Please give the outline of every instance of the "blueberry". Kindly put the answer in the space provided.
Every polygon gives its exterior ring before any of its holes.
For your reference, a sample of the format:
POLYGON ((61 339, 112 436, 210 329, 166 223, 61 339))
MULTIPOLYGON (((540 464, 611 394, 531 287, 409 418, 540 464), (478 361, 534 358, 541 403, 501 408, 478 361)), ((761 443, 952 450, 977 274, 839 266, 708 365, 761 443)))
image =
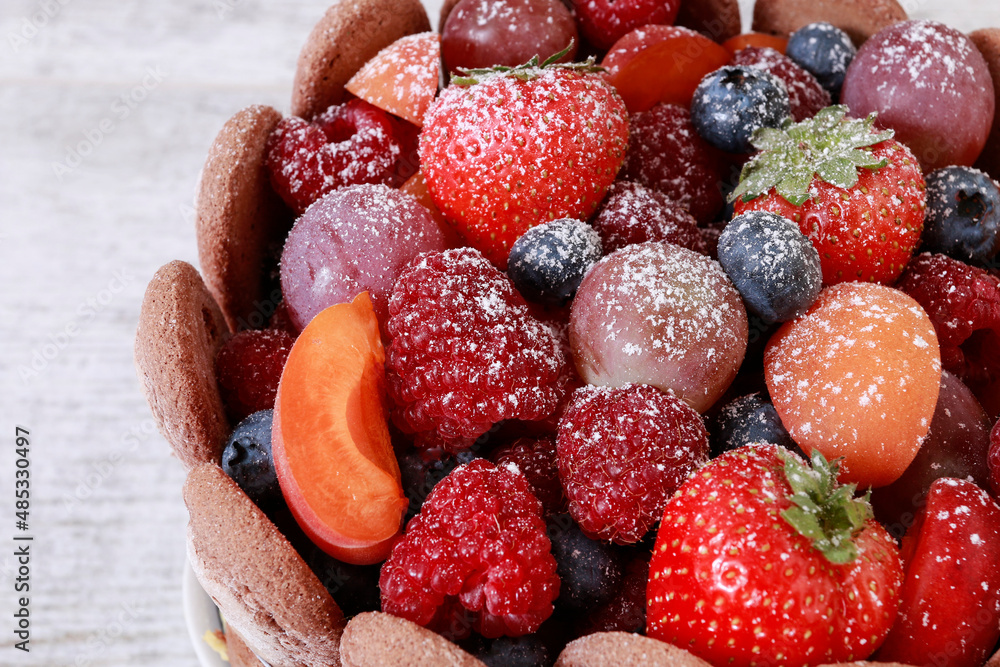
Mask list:
POLYGON ((814 76, 824 88, 830 92, 834 99, 838 98, 848 67, 857 53, 856 48, 848 35, 843 31, 829 23, 818 22, 804 26, 790 36, 786 51, 786 55, 814 76))
POLYGON ((718 253, 719 262, 740 293, 749 309, 768 322, 788 321, 804 314, 818 296, 822 286, 822 274, 819 255, 812 243, 803 235, 795 222, 770 212, 752 211, 736 217, 726 226, 719 238, 718 253))
POLYGON ((240 422, 229 437, 222 454, 222 470, 235 481, 251 500, 263 510, 279 506, 284 503, 274 466, 271 445, 271 431, 273 410, 268 409, 253 413, 240 422))
POLYGON ((752 152, 751 138, 756 131, 764 127, 779 128, 790 115, 789 95, 785 86, 777 77, 763 70, 739 66, 725 66, 705 76, 696 89, 691 103, 691 120, 699 135, 710 144, 726 152, 746 154, 752 152))
POLYGON ((420 450, 412 449, 398 456, 401 478, 404 494, 410 500, 406 518, 407 522, 418 513, 428 495, 437 484, 459 465, 467 463, 478 456, 473 451, 467 450, 454 455, 444 454, 440 458, 426 457, 420 450))
POLYGON ((576 610, 587 610, 610 601, 619 591, 624 576, 621 560, 617 551, 609 544, 593 540, 586 536, 568 514, 559 514, 548 518, 548 532, 552 545, 552 553, 557 563, 557 572, 562 583, 557 603, 561 608, 576 610))
POLYGON ((530 301, 548 305, 563 306, 572 299, 586 272, 601 258, 602 252, 600 238, 596 231, 585 223, 571 219, 558 219, 529 229, 513 244, 508 261, 508 276, 524 298, 530 301))
POLYGON ((768 398, 759 391, 736 399, 726 404, 711 423, 710 433, 711 454, 713 458, 731 450, 754 443, 763 442, 780 445, 801 455, 801 451, 796 445, 784 427, 776 410, 768 398))
POLYGON ((304 560, 327 590, 341 609, 345 616, 350 617, 363 612, 379 611, 381 607, 379 580, 381 563, 373 565, 357 565, 345 563, 330 556, 314 545, 303 555, 304 560))
POLYGON ((932 172, 926 178, 927 209, 923 238, 926 250, 945 254, 960 260, 976 264, 986 264, 1000 251, 1000 192, 996 183, 987 175, 973 168, 961 166, 950 166, 932 172))
POLYGON ((476 658, 489 667, 548 667, 553 662, 548 648, 541 638, 535 635, 529 635, 518 637, 501 637, 494 639, 484 639, 475 654, 476 658))

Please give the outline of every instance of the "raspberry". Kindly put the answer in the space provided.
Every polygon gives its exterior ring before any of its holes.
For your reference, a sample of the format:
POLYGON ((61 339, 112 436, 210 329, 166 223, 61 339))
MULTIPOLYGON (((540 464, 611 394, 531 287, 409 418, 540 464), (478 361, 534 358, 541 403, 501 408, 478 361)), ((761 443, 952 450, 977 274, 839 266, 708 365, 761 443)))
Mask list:
POLYGON ((720 184, 726 179, 726 159, 700 137, 692 124, 688 110, 678 106, 661 104, 631 117, 629 148, 620 177, 660 191, 689 210, 699 223, 708 223, 724 207, 720 184))
POLYGON ((285 331, 269 329, 241 331, 228 340, 220 349, 216 359, 216 374, 222 399, 231 420, 237 423, 256 411, 273 409, 279 381, 284 365, 295 339, 285 331))
POLYGON ((296 117, 283 118, 268 140, 266 162, 273 188, 296 213, 301 214, 314 202, 327 193, 343 186, 366 183, 394 183, 397 161, 404 151, 397 127, 389 115, 363 100, 353 100, 345 104, 332 106, 311 123, 296 117))
POLYGON ((531 316, 525 302, 508 279, 476 250, 466 248, 420 254, 396 282, 390 302, 387 328, 391 341, 387 353, 387 385, 394 405, 392 420, 405 433, 415 434, 415 444, 422 448, 440 447, 452 453, 469 447, 496 423, 505 419, 543 420, 559 408, 573 375, 565 350, 551 328, 531 316))
POLYGON ((600 236, 604 254, 608 254, 627 245, 652 241, 668 242, 705 254, 706 247, 696 221, 686 209, 661 192, 649 189, 639 184, 626 181, 619 181, 613 184, 601 209, 593 220, 592 225, 600 236))
POLYGON ((1000 379, 1000 358, 996 352, 1000 347, 1000 280, 983 270, 940 254, 923 253, 911 260, 896 286, 915 299, 925 310, 934 324, 940 346, 942 367, 958 376, 969 385, 979 385, 1000 379))
POLYGON ((490 457, 497 465, 513 464, 523 473, 531 485, 536 496, 542 502, 546 515, 565 511, 566 499, 558 475, 555 439, 551 437, 543 437, 537 438, 523 437, 496 450, 490 457))
POLYGON ((609 602, 594 609, 584 620, 581 627, 582 635, 598 632, 611 632, 615 631, 641 633, 645 629, 646 596, 649 568, 649 557, 640 555, 632 559, 626 567, 624 580, 616 596, 609 602))
POLYGON ((731 61, 731 65, 752 67, 766 71, 780 79, 785 85, 789 95, 791 115, 796 123, 810 118, 822 109, 831 105, 831 96, 819 83, 814 76, 786 56, 771 48, 765 47, 747 47, 737 52, 731 61))
POLYGON ((990 444, 988 456, 988 468, 990 472, 990 477, 991 487, 995 498, 1000 496, 1000 421, 997 421, 992 428, 990 435, 990 444))
POLYGON ((295 325, 289 308, 286 301, 282 300, 277 306, 268 323, 267 329, 283 331, 297 338, 299 331, 295 325))
POLYGON ((667 501, 688 476, 708 460, 708 434, 699 414, 681 400, 651 386, 634 384, 617 387, 586 386, 576 391, 559 424, 557 450, 560 476, 568 499, 570 513, 589 537, 628 545, 640 540, 660 518, 667 501))
POLYGON ((486 637, 518 636, 534 632, 553 611, 560 584, 539 503, 524 475, 505 467, 497 467, 481 458, 456 469, 435 487, 382 568, 379 584, 382 596, 382 610, 410 620, 454 639, 467 636, 472 628, 486 637))

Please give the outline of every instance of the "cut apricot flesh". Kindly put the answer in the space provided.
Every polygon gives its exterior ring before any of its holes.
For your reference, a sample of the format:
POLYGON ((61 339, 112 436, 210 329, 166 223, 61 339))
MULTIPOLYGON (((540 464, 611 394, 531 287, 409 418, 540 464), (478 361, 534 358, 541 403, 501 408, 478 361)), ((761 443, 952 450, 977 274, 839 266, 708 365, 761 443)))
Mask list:
POLYGON ((437 92, 440 73, 440 36, 435 33, 422 33, 401 38, 381 51, 358 71, 344 87, 350 92, 360 98, 419 127, 437 92))
POLYGON ((729 62, 731 55, 727 49, 698 33, 682 27, 653 25, 640 28, 624 36, 613 46, 601 63, 608 71, 607 80, 618 90, 630 113, 644 112, 659 102, 689 107, 694 91, 704 76, 729 62))
POLYGON ((773 35, 752 32, 735 36, 724 42, 722 46, 732 54, 749 47, 766 47, 774 49, 783 54, 787 51, 788 39, 773 35))
POLYGON ((272 427, 272 448, 280 486, 290 510, 306 534, 323 550, 338 560, 356 564, 371 564, 386 559, 400 530, 408 502, 402 491, 399 468, 392 448, 386 420, 384 365, 384 352, 373 307, 366 291, 350 302, 331 306, 318 314, 300 334, 289 355, 280 380, 272 427))

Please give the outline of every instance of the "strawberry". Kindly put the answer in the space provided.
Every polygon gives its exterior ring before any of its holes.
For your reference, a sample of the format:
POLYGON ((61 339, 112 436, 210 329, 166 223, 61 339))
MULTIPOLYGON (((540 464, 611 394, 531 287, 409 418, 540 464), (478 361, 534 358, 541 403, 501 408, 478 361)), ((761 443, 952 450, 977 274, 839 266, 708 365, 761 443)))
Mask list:
POLYGON ((682 485, 666 507, 652 556, 647 594, 647 635, 687 649, 715 665, 747 666, 757 664, 804 665, 865 659, 879 646, 895 620, 903 577, 901 560, 894 541, 872 518, 868 499, 854 499, 854 485, 837 486, 838 461, 827 463, 818 452, 813 454, 811 469, 795 455, 775 445, 752 445, 728 452, 710 462, 682 485))
POLYGON ((925 182, 917 160, 906 146, 892 139, 893 131, 873 132, 875 113, 863 120, 845 118, 848 108, 834 105, 819 112, 814 118, 779 129, 762 129, 752 143, 761 151, 744 167, 739 184, 731 196, 737 214, 752 210, 767 210, 794 220, 820 253, 824 283, 830 285, 845 281, 864 280, 891 285, 900 275, 920 241, 926 207, 925 182))
POLYGON ((623 163, 628 137, 628 112, 616 91, 605 82, 591 62, 573 65, 555 65, 560 52, 539 66, 536 58, 522 66, 467 71, 467 76, 454 78, 425 116, 420 142, 420 161, 430 195, 447 220, 474 246, 500 268, 505 268, 511 244, 526 230, 542 222, 562 218, 586 219, 594 212, 623 163))

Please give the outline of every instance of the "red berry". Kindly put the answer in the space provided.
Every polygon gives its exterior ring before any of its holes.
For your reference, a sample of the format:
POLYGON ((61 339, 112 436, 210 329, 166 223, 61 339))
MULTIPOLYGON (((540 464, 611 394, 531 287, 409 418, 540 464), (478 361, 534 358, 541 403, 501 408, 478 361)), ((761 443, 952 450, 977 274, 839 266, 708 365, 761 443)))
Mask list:
POLYGON ((781 80, 785 85, 788 92, 792 116, 794 120, 798 122, 814 116, 817 112, 831 104, 831 96, 819 83, 814 76, 799 66, 790 58, 772 48, 751 46, 740 50, 734 56, 730 64, 738 66, 749 66, 769 72, 781 80))
POLYGON ((591 223, 600 236, 604 255, 626 246, 651 241, 664 241, 706 254, 706 246, 696 221, 686 209, 662 193, 632 182, 618 181, 609 188, 608 195, 602 207, 591 223))
POLYGON ((530 315, 526 304, 510 282, 477 251, 467 248, 421 254, 396 282, 390 302, 387 328, 391 341, 387 353, 386 368, 389 393, 395 406, 392 415, 397 426, 406 433, 416 434, 416 444, 423 448, 441 447, 452 452, 467 448, 499 421, 510 419, 534 421, 548 417, 560 407, 573 373, 561 343, 552 329, 530 315))
POLYGON ((288 305, 286 301, 282 300, 275 309, 268 323, 267 329, 283 331, 295 337, 298 335, 299 331, 295 325, 288 305))
POLYGON ((473 627, 485 637, 518 636, 533 632, 552 614, 560 583, 540 507, 525 476, 502 466, 496 467, 481 458, 456 469, 436 485, 383 566, 379 584, 382 595, 382 610, 438 631, 452 638, 466 636, 473 627), (471 625, 460 623, 467 618, 471 625))
POLYGON ((680 0, 572 0, 581 31, 586 39, 594 46, 603 51, 608 49, 623 36, 636 28, 651 24, 673 24, 680 7, 680 0))
POLYGON ((291 334, 281 330, 267 329, 241 331, 228 340, 219 351, 216 360, 216 373, 223 402, 232 421, 237 422, 257 411, 273 408, 279 382, 284 365, 295 339, 291 334))
POLYGON ((546 515, 565 511, 566 500, 558 474, 555 439, 551 437, 543 437, 537 438, 523 437, 494 451, 490 458, 499 466, 513 464, 523 473, 531 485, 536 496, 542 502, 546 515))
POLYGON ((297 117, 288 117, 281 121, 268 140, 266 162, 274 189, 291 208, 300 214, 323 195, 343 186, 364 183, 393 183, 396 176, 397 161, 403 153, 403 139, 397 125, 387 113, 362 100, 353 100, 345 104, 332 106, 311 123, 297 117))
POLYGON ((576 391, 559 424, 557 447, 560 477, 570 503, 570 513, 588 537, 625 544, 637 542, 648 532, 659 518, 668 499, 687 477, 708 460, 708 435, 700 415, 678 398, 648 385, 627 385, 617 388, 586 386, 576 391))
POLYGON ((720 185, 726 178, 725 159, 721 153, 707 144, 698 134, 691 123, 689 110, 678 106, 662 104, 632 116, 628 151, 622 171, 622 177, 663 193, 689 210, 699 223, 709 223, 724 205, 720 185))
POLYGON ((994 425, 990 433, 990 445, 988 457, 988 465, 990 473, 990 479, 992 491, 995 498, 1000 498, 1000 419, 994 425))
POLYGON ((912 260, 901 277, 897 287, 911 296, 924 308, 934 325, 940 343, 942 367, 958 376, 972 387, 1000 379, 1000 297, 1000 280, 983 270, 943 255, 923 253, 912 260))

